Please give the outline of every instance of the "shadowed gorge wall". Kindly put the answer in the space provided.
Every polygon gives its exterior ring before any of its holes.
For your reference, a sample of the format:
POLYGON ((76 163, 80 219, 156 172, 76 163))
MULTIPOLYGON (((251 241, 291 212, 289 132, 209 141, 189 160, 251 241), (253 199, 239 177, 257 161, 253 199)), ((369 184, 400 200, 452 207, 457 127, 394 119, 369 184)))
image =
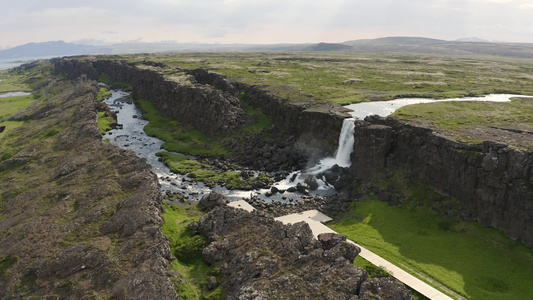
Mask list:
POLYGON ((463 207, 462 217, 468 220, 475 220, 485 226, 490 226, 501 230, 509 237, 522 240, 529 247, 533 247, 533 154, 527 151, 514 149, 505 145, 486 141, 482 146, 478 146, 454 141, 438 134, 429 129, 410 125, 393 118, 384 119, 371 117, 356 123, 354 152, 352 156, 351 173, 359 178, 367 179, 378 173, 388 169, 399 169, 405 171, 414 180, 425 184, 438 192, 459 200, 463 207))

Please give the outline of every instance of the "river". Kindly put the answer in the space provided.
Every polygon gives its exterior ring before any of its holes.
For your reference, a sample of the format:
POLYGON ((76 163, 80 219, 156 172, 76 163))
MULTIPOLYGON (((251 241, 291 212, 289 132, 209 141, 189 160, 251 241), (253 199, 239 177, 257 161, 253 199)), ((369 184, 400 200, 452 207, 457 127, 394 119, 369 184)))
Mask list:
MULTIPOLYGON (((147 120, 142 119, 142 112, 134 103, 128 93, 120 90, 111 90, 111 96, 103 101, 113 110, 117 112, 117 121, 121 126, 107 132, 103 139, 121 148, 136 152, 138 156, 146 159, 152 166, 153 171, 157 175, 163 192, 179 193, 194 201, 213 191, 226 195, 231 200, 236 200, 257 196, 268 202, 276 201, 287 202, 298 201, 304 198, 319 195, 323 196, 335 194, 335 190, 318 178, 319 188, 314 191, 310 191, 310 195, 306 196, 296 192, 287 191, 282 194, 275 194, 271 196, 265 196, 271 189, 263 189, 251 191, 237 190, 229 190, 224 187, 218 186, 211 188, 186 176, 174 173, 154 154, 163 151, 162 147, 163 141, 157 138, 146 135, 143 129, 148 124, 147 120)), ((295 186, 304 180, 304 175, 317 173, 301 172, 296 172, 290 175, 295 176, 296 180, 287 179, 273 184, 281 190, 285 190, 295 186)), ((345 152, 342 160, 347 161, 346 156, 345 152)))
MULTIPOLYGON (((308 175, 315 175, 318 189, 311 191, 308 196, 295 192, 287 191, 282 194, 278 193, 271 196, 265 196, 271 189, 263 189, 251 191, 235 190, 229 190, 224 187, 218 186, 211 188, 186 176, 173 173, 155 154, 163 150, 162 147, 163 141, 157 138, 146 135, 143 128, 148 124, 147 120, 142 119, 142 111, 138 109, 128 93, 120 90, 111 90, 112 96, 103 101, 117 113, 117 122, 123 126, 109 131, 102 138, 121 148, 136 152, 138 156, 146 159, 152 166, 153 171, 157 175, 163 192, 180 193, 190 200, 196 201, 213 190, 225 195, 231 200, 236 200, 258 196, 266 202, 278 201, 285 202, 297 201, 311 197, 315 195, 326 196, 336 194, 335 189, 325 181, 323 177, 317 175, 329 169, 333 166, 347 167, 351 165, 350 156, 353 151, 354 135, 354 119, 362 119, 367 116, 376 114, 382 116, 387 116, 402 106, 413 104, 433 102, 438 101, 433 99, 398 99, 390 101, 376 102, 366 102, 344 106, 353 110, 353 119, 345 119, 339 138, 338 149, 333 157, 327 157, 320 160, 318 164, 307 170, 296 171, 292 173, 284 180, 277 182, 272 185, 281 190, 288 190, 303 182, 308 175)), ((493 101, 502 102, 509 101, 513 97, 524 97, 519 95, 510 95, 488 95, 484 97, 438 100, 439 101, 493 101)))
POLYGON ((33 93, 20 91, 14 91, 16 92, 12 92, 0 93, 0 98, 12 97, 25 96, 31 95, 33 93))
POLYGON ((404 98, 385 101, 364 102, 343 106, 353 110, 350 114, 356 118, 361 120, 370 115, 378 115, 382 117, 388 116, 400 108, 407 105, 447 101, 476 101, 505 102, 509 102, 512 97, 530 97, 532 96, 527 96, 511 94, 489 94, 484 96, 476 97, 452 98, 439 100, 428 98, 404 98))

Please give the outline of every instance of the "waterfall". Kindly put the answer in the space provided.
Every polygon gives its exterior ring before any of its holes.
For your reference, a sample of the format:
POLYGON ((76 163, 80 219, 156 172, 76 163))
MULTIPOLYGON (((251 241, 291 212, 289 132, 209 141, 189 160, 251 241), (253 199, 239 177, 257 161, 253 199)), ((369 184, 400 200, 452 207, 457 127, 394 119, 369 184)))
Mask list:
MULTIPOLYGON (((350 156, 353 151, 354 143, 354 138, 355 118, 348 118, 343 121, 342 129, 339 138, 338 147, 334 156, 321 159, 316 165, 303 171, 296 171, 290 174, 286 179, 274 184, 279 188, 285 190, 298 184, 304 181, 307 176, 312 175, 316 175, 326 171, 334 166, 335 164, 341 167, 349 167, 351 164, 350 156)), ((324 178, 316 178, 317 182, 319 186, 318 190, 332 190, 332 187, 326 182, 324 178)))
POLYGON ((335 157, 336 164, 342 167, 348 167, 351 165, 351 161, 350 156, 353 151, 354 141, 354 128, 355 126, 354 119, 344 119, 341 131, 339 138, 339 143, 338 148, 336 152, 335 157))
POLYGON ((341 167, 348 167, 351 165, 351 161, 350 156, 353 151, 354 141, 354 131, 355 123, 353 118, 344 119, 339 139, 338 147, 335 153, 335 157, 327 157, 319 161, 319 163, 313 167, 305 171, 306 174, 317 174, 325 171, 329 169, 336 164, 341 167))

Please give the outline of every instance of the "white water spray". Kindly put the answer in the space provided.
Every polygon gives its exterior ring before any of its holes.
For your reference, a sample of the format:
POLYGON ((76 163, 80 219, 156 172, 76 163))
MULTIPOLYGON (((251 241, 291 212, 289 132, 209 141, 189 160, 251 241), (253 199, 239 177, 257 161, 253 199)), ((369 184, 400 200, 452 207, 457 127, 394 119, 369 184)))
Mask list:
MULTIPOLYGON (((355 119, 351 118, 348 118, 343 120, 343 124, 339 138, 338 147, 333 157, 327 157, 322 159, 313 167, 303 171, 296 171, 291 173, 286 179, 276 183, 277 188, 286 189, 304 181, 307 176, 312 175, 316 175, 326 171, 336 165, 343 167, 349 167, 351 164, 350 156, 353 151, 354 141, 354 135, 355 119)), ((330 190, 331 186, 327 184, 323 178, 316 178, 317 182, 319 185, 318 190, 330 190)))
POLYGON ((319 163, 313 167, 305 171, 306 174, 310 174, 315 175, 325 171, 329 169, 335 165, 335 164, 341 167, 348 167, 351 165, 351 161, 350 156, 353 151, 354 141, 354 130, 355 124, 353 118, 344 119, 340 135, 339 136, 339 143, 334 157, 327 157, 319 161, 319 163))
POLYGON ((354 128, 355 126, 354 119, 344 119, 343 124, 339 138, 339 143, 337 151, 335 156, 336 164, 342 167, 349 167, 351 164, 351 160, 350 156, 353 151, 354 141, 354 128))

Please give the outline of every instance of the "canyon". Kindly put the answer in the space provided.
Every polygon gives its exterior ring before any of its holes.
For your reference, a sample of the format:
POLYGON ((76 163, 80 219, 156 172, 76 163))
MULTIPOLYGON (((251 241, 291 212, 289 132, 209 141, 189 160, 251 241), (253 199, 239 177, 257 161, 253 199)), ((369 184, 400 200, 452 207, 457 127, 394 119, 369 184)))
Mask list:
MULTIPOLYGON (((163 187, 146 159, 139 158, 135 150, 105 144, 96 124, 100 116, 112 118, 121 107, 114 102, 149 103, 170 122, 177 120, 183 124, 179 131, 189 128, 200 131, 207 141, 201 148, 221 147, 227 150, 210 157, 201 153, 197 159, 253 177, 253 170, 273 174, 277 181, 288 173, 303 184, 293 192, 302 196, 293 202, 258 197, 255 190, 243 192, 258 211, 250 214, 224 206, 230 200, 215 193, 199 197, 198 208, 205 209, 205 202, 215 202, 199 220, 189 224, 188 234, 208 240, 201 254, 210 267, 208 290, 223 286, 227 299, 266 296, 274 290, 281 296, 294 297, 297 293, 312 297, 363 299, 391 297, 410 298, 411 294, 405 287, 392 279, 370 278, 366 271, 352 264, 359 250, 346 247, 342 236, 324 236, 314 241, 306 225, 280 226, 272 217, 316 208, 339 219, 366 198, 383 200, 391 206, 401 205, 406 199, 406 193, 389 182, 413 182, 433 190, 428 202, 443 220, 464 220, 499 229, 509 237, 532 247, 533 185, 533 161, 530 128, 522 127, 479 128, 468 133, 484 139, 482 143, 465 142, 434 125, 407 119, 371 116, 361 120, 352 120, 349 108, 294 87, 282 86, 294 96, 285 96, 270 83, 258 84, 223 75, 211 68, 183 68, 149 59, 129 61, 115 56, 51 59, 55 76, 45 75, 39 86, 48 86, 43 100, 10 118, 21 125, 20 129, 8 129, 0 145, 5 150, 0 159, 1 192, 0 197, 0 296, 5 297, 26 297, 38 294, 62 298, 91 296, 99 297, 180 299, 176 289, 186 281, 185 273, 172 271, 169 266, 176 261, 175 243, 162 233, 164 211, 191 206, 175 193, 162 193, 163 187), (132 98, 120 96, 110 102, 98 102, 98 80, 130 90, 132 98), (334 196, 324 197, 312 195, 313 175, 329 183, 334 196), (322 285, 322 276, 327 278, 338 285, 322 285)), ((285 190, 278 182, 268 188, 269 193, 281 198, 285 190)), ((135 112, 132 120, 140 121, 140 113, 135 112)))
MULTIPOLYGON (((529 247, 533 245, 533 156, 530 149, 519 149, 488 140, 481 145, 459 142, 434 129, 418 126, 392 118, 371 117, 363 121, 355 121, 355 140, 350 169, 352 195, 356 194, 354 188, 362 181, 370 181, 378 174, 388 170, 400 170, 408 174, 410 179, 420 182, 440 193, 457 200, 459 212, 454 216, 467 220, 475 220, 483 225, 500 229, 509 237, 520 240, 529 247)), ((102 73, 108 74, 114 82, 126 82, 131 84, 134 99, 147 99, 169 117, 176 118, 200 130, 209 136, 226 135, 239 126, 251 122, 238 99, 240 95, 246 94, 248 104, 259 108, 274 120, 276 136, 292 136, 290 147, 280 147, 274 143, 269 145, 273 148, 286 148, 292 153, 298 152, 308 162, 327 155, 332 155, 336 148, 342 121, 349 116, 347 109, 335 103, 296 102, 272 96, 265 87, 233 81, 224 76, 203 69, 185 70, 173 69, 175 77, 162 75, 169 67, 149 62, 137 64, 113 60, 82 60, 74 58, 54 60, 56 73, 66 72, 73 79, 83 74, 95 80, 102 73)), ((241 147, 232 158, 244 162, 261 161, 257 166, 267 166, 272 170, 287 162, 283 160, 265 160, 261 151, 253 147, 241 147)))

